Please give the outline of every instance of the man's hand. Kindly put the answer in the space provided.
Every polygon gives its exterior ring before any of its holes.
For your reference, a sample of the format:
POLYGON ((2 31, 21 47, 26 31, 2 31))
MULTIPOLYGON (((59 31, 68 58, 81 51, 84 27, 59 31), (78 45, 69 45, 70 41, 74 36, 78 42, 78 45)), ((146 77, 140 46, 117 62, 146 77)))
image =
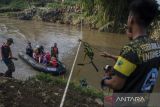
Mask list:
POLYGON ((105 84, 105 80, 109 80, 113 78, 110 78, 112 77, 106 76, 102 78, 101 83, 101 88, 104 89, 105 87, 109 87, 107 86, 109 85, 105 84))
POLYGON ((118 58, 118 56, 112 55, 106 52, 103 52, 99 54, 104 57, 110 58, 116 61, 118 58))
POLYGON ((124 79, 116 75, 114 75, 114 77, 113 75, 111 79, 105 79, 104 81, 104 85, 109 87, 110 88, 114 90, 118 90, 122 89, 126 81, 126 79, 124 79))
POLYGON ((110 54, 106 52, 103 52, 99 54, 104 57, 109 57, 110 59, 111 55, 110 54))

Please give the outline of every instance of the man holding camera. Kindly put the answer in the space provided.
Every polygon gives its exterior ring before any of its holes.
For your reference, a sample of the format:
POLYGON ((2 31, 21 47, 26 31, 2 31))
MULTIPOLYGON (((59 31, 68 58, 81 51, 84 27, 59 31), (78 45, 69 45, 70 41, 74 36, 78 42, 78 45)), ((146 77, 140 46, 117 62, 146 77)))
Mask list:
POLYGON ((116 62, 112 70, 112 77, 111 75, 109 80, 108 77, 107 77, 102 80, 103 84, 104 85, 112 89, 113 89, 114 93, 152 93, 154 87, 157 79, 158 77, 158 73, 160 61, 160 43, 151 39, 150 38, 147 34, 147 29, 158 14, 158 5, 156 0, 134 0, 130 6, 130 12, 128 17, 127 28, 127 33, 128 37, 131 41, 131 42, 123 47, 119 56, 114 56, 107 53, 103 53, 102 56, 108 57, 114 59, 116 62))

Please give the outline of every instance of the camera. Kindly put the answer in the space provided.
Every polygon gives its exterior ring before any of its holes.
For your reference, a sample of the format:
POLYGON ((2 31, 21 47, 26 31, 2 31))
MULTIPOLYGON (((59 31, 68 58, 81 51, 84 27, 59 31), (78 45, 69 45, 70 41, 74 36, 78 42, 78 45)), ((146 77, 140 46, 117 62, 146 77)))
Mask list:
POLYGON ((107 65, 102 69, 105 71, 105 75, 103 79, 101 81, 101 88, 104 89, 106 87, 108 86, 105 84, 105 80, 109 80, 113 78, 111 77, 112 75, 112 69, 113 67, 109 65, 107 65))
POLYGON ((110 72, 111 72, 111 71, 113 67, 109 65, 107 65, 102 69, 106 72, 104 73, 110 72))

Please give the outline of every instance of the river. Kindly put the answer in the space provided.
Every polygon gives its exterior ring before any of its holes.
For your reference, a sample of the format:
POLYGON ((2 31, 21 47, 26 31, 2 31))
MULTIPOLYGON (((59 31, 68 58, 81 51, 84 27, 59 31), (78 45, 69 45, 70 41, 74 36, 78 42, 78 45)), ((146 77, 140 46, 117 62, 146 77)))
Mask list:
POLYGON ((93 47, 94 55, 94 60, 93 60, 95 64, 99 70, 99 72, 98 73, 92 65, 93 64, 87 64, 84 66, 80 66, 77 64, 82 63, 88 63, 90 60, 87 58, 86 57, 84 61, 84 53, 83 44, 81 47, 80 52, 78 56, 77 63, 75 67, 75 69, 72 78, 73 81, 78 82, 82 79, 86 79, 89 85, 96 88, 100 89, 100 82, 104 74, 104 70, 103 69, 106 65, 106 64, 110 65, 114 65, 115 62, 113 60, 106 58, 100 56, 100 53, 104 51, 108 51, 107 52, 115 55, 119 55, 120 51, 123 46, 124 45, 128 42, 128 38, 124 35, 121 34, 105 33, 94 31, 84 30, 83 28, 83 34, 82 39, 86 42, 87 42, 93 47))
MULTIPOLYGON (((100 89, 100 81, 102 78, 104 73, 103 68, 107 64, 112 65, 115 63, 113 60, 101 57, 99 52, 106 51, 113 54, 118 55, 122 46, 128 42, 128 38, 124 35, 119 34, 105 33, 83 29, 83 33, 81 33, 81 29, 75 27, 50 23, 43 22, 37 21, 26 21, 4 18, 0 18, 0 43, 1 45, 4 41, 5 43, 6 38, 11 37, 13 38, 15 43, 12 47, 13 53, 14 56, 18 57, 18 52, 20 51, 24 51, 26 46, 26 41, 28 40, 32 42, 33 47, 34 47, 38 44, 42 44, 45 48, 45 50, 50 50, 50 47, 56 42, 58 43, 58 47, 60 52, 60 59, 67 67, 68 71, 67 75, 68 77, 78 46, 78 39, 81 38, 85 41, 89 43, 94 49, 94 62, 100 71, 98 73, 91 64, 87 64, 84 66, 78 66, 77 64, 80 63, 88 63, 89 59, 87 58, 83 61, 84 57, 83 46, 81 46, 80 50, 76 64, 73 74, 72 79, 72 81, 77 82, 82 79, 86 79, 89 85, 96 88, 100 89)), ((32 76, 34 76, 40 73, 33 69, 25 63, 20 59, 17 61, 15 61, 16 71, 13 75, 15 78, 19 79, 24 80, 32 76)), ((5 63, 0 62, 0 66, 1 70, 0 72, 5 72, 6 68, 4 64, 5 63)), ((159 84, 158 87, 160 87, 159 84)))
MULTIPOLYGON (((12 47, 13 55, 17 57, 18 57, 18 52, 21 51, 25 51, 25 49, 28 39, 31 43, 32 42, 33 47, 34 47, 39 44, 43 45, 45 48, 45 50, 49 50, 50 52, 50 48, 55 42, 59 45, 58 46, 60 53, 59 58, 65 63, 69 70, 69 67, 73 61, 73 57, 75 53, 75 49, 77 48, 78 44, 78 39, 81 38, 81 30, 78 28, 73 27, 69 26, 61 25, 50 23, 41 22, 33 21, 25 21, 13 19, 4 18, 0 18, 0 44, 4 44, 2 43, 6 41, 6 38, 11 37, 13 38, 15 43, 10 47, 12 47), (66 59, 67 57, 67 61, 66 59)), ((36 71, 29 66, 20 59, 17 61, 15 61, 16 71, 13 75, 15 78, 24 80, 31 76, 33 76, 39 73, 39 72, 36 71)), ((0 63, 1 72, 5 72, 6 68, 4 64, 2 63, 0 63)))

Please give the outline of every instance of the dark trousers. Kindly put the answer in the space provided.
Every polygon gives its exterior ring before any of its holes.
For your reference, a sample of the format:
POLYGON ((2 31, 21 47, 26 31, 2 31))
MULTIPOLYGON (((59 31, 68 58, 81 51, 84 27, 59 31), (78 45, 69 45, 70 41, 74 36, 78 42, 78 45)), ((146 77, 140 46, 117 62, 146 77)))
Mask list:
POLYGON ((6 78, 7 77, 11 77, 12 79, 12 73, 15 72, 15 68, 14 64, 11 59, 5 58, 7 59, 3 59, 3 60, 6 65, 8 69, 5 73, 6 78))

